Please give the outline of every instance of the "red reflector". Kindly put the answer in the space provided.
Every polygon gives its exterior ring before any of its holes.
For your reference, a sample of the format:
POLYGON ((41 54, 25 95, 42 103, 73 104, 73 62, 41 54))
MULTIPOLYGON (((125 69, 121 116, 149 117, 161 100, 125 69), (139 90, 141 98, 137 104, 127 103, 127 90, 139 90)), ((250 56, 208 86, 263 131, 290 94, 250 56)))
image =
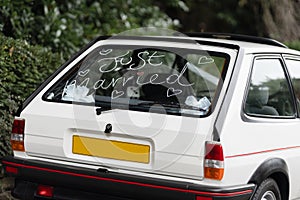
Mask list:
POLYGON ((53 197, 53 187, 49 186, 39 185, 37 189, 37 195, 45 197, 53 197))
POLYGON ((196 196, 196 200, 212 200, 212 197, 200 196, 196 196))
POLYGON ((17 176, 18 172, 18 169, 14 167, 6 166, 5 169, 6 172, 9 173, 16 174, 17 176))
POLYGON ((223 150, 222 146, 220 144, 206 143, 206 150, 205 159, 213 160, 224 161, 223 150))

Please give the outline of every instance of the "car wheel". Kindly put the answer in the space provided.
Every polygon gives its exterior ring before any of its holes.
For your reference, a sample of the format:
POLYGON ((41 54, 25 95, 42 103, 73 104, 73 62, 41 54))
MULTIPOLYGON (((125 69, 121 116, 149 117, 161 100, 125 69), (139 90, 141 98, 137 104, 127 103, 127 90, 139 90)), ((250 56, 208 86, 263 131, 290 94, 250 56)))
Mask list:
POLYGON ((253 200, 281 200, 281 197, 279 188, 275 180, 271 178, 267 178, 269 179, 264 180, 257 189, 253 197, 253 200))

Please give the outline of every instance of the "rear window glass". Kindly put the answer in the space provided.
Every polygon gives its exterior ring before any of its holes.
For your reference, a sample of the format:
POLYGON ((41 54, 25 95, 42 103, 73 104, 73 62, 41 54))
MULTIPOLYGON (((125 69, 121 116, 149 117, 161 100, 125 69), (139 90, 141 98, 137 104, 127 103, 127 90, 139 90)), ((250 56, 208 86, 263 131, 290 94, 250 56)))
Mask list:
POLYGON ((43 98, 47 101, 60 102, 73 102, 102 107, 111 107, 144 111, 163 109, 166 113, 179 115, 184 114, 202 116, 209 114, 212 109, 226 73, 229 60, 229 56, 225 53, 196 50, 170 48, 125 46, 117 45, 119 46, 102 46, 97 48, 78 63, 65 75, 47 91, 43 98))

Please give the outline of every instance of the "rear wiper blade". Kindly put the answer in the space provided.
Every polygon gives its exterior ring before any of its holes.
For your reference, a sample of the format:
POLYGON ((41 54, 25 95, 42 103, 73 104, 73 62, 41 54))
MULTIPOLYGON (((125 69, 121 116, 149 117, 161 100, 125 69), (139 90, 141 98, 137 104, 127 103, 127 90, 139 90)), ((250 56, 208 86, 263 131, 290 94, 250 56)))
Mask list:
POLYGON ((167 106, 165 107, 170 106, 174 107, 173 106, 173 104, 168 104, 163 102, 153 101, 145 101, 141 102, 136 103, 138 104, 133 104, 131 105, 138 106, 151 106, 155 105, 160 106, 158 105, 163 106, 167 106))
POLYGON ((159 107, 172 108, 181 109, 182 107, 182 105, 178 103, 169 103, 154 101, 142 101, 144 102, 140 102, 133 106, 144 106, 148 107, 149 106, 153 106, 159 108, 159 107))
POLYGON ((142 101, 140 102, 135 103, 137 104, 132 104, 130 105, 137 106, 151 106, 157 104, 158 104, 158 102, 152 101, 142 101))
POLYGON ((161 106, 167 109, 176 109, 185 110, 185 109, 189 110, 205 112, 207 111, 207 109, 203 109, 198 107, 195 107, 191 106, 178 103, 168 103, 152 101, 150 102, 142 102, 137 105, 140 106, 156 106, 157 104, 157 109, 160 105, 161 106))

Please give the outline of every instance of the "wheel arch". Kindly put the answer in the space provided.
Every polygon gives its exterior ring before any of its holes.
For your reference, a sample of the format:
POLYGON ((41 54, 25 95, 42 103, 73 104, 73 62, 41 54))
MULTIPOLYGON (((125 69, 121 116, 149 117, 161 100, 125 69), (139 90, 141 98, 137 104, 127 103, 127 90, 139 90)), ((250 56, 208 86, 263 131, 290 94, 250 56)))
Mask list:
POLYGON ((268 178, 272 178, 275 180, 278 185, 281 194, 282 200, 288 200, 289 194, 289 184, 288 167, 286 163, 283 159, 277 158, 274 158, 267 160, 264 162, 259 166, 251 177, 249 181, 249 183, 253 183, 257 185, 257 186, 261 184, 264 180, 268 178))

